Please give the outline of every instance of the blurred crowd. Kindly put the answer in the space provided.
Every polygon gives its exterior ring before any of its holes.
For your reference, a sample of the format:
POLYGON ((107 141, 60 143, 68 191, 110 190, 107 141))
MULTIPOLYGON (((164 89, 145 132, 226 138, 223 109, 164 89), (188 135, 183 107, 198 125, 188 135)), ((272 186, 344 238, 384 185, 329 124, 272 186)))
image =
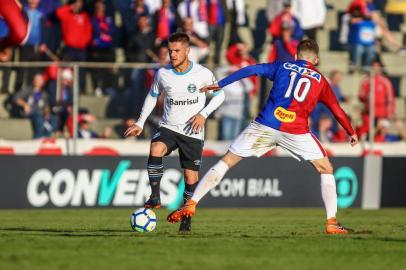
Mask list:
MULTIPOLYGON (((248 28, 247 1, 241 0, 72 0, 66 1, 50 0, 21 0, 31 24, 31 30, 27 42, 1 61, 52 61, 56 63, 44 69, 34 68, 19 70, 12 88, 10 81, 12 68, 2 68, 1 92, 9 94, 5 104, 12 117, 27 117, 31 119, 35 138, 54 136, 72 136, 73 70, 56 66, 59 61, 153 63, 157 68, 141 69, 79 69, 79 86, 81 94, 91 94, 97 96, 110 96, 114 108, 109 116, 123 119, 123 129, 139 116, 143 102, 158 67, 169 63, 166 45, 169 35, 177 31, 184 31, 189 35, 191 42, 191 60, 211 66, 219 79, 242 67, 260 62, 260 55, 266 50, 266 61, 272 62, 276 60, 289 61, 294 60, 297 44, 304 38, 318 39, 317 33, 325 23, 328 7, 324 0, 268 0, 264 20, 259 22, 252 33, 252 40, 244 40, 240 35, 240 28, 248 28), (261 41, 261 29, 268 38, 261 41), (90 74, 91 82, 86 81, 86 73, 90 74), (86 91, 90 84, 91 91, 86 91), (247 44, 254 44, 252 48, 247 44)), ((395 116, 395 96, 391 80, 385 73, 379 56, 382 51, 389 50, 401 54, 406 52, 403 44, 397 40, 387 26, 384 10, 386 0, 353 0, 340 18, 339 43, 350 53, 349 73, 366 73, 359 88, 359 100, 364 105, 361 114, 362 121, 357 128, 359 135, 367 137, 369 129, 369 95, 370 71, 374 70, 376 141, 393 141, 404 139, 402 122, 395 116), (394 135, 387 131, 392 122, 399 131, 394 135)), ((212 116, 219 121, 219 140, 232 140, 245 127, 254 111, 263 104, 270 86, 257 78, 248 78, 225 88, 226 98, 224 105, 212 116)), ((346 142, 346 136, 324 105, 318 105, 311 117, 311 129, 322 142, 346 142)), ((112 131, 107 129, 99 135, 91 129, 91 123, 97 120, 87 108, 80 108, 78 136, 84 138, 108 138, 112 131)), ((330 83, 340 102, 348 103, 350 99, 342 94, 340 83, 345 73, 335 70, 328 75, 330 83)), ((150 118, 148 127, 153 128, 157 125, 162 107, 161 103, 150 118)))

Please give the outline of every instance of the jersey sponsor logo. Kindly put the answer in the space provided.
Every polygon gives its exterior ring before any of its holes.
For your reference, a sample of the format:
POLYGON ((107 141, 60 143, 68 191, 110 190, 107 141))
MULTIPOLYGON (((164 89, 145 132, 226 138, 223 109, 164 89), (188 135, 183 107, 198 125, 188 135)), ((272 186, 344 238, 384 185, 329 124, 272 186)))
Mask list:
POLYGON ((189 93, 193 93, 196 92, 197 88, 195 84, 189 84, 187 88, 187 89, 189 93))
POLYGON ((281 107, 277 107, 275 111, 274 110, 274 115, 278 120, 282 122, 289 123, 295 121, 296 117, 296 113, 291 111, 289 111, 281 107))
POLYGON ((182 106, 186 105, 190 105, 197 104, 199 100, 198 101, 198 97, 194 98, 196 99, 177 100, 173 100, 175 99, 169 98, 168 101, 169 105, 182 106))
POLYGON ((304 76, 306 76, 314 79, 320 82, 321 78, 321 74, 313 70, 303 67, 298 66, 298 65, 287 62, 288 63, 284 63, 283 67, 288 70, 292 70, 304 76))

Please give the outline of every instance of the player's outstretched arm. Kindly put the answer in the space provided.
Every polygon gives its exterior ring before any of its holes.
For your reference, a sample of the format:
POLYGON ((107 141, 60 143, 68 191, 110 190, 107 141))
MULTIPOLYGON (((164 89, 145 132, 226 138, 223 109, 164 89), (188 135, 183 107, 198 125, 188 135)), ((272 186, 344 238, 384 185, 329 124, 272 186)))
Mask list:
POLYGON ((206 92, 211 90, 215 91, 232 83, 245 78, 253 76, 267 76, 268 78, 273 80, 279 62, 278 61, 271 64, 260 64, 248 66, 234 72, 221 80, 216 84, 209 85, 200 89, 201 92, 206 92))

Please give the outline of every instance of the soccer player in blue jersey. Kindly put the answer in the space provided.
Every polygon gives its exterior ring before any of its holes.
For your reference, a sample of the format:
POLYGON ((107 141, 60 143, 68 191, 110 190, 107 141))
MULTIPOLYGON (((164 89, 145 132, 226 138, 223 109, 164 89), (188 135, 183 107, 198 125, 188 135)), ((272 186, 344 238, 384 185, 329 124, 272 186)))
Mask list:
POLYGON ((336 183, 333 173, 333 168, 324 149, 315 136, 309 131, 308 118, 318 101, 324 103, 332 112, 351 138, 350 143, 353 147, 358 143, 358 139, 347 116, 340 106, 326 79, 315 67, 319 60, 318 55, 319 49, 317 43, 312 40, 304 40, 298 45, 297 60, 288 62, 277 61, 269 64, 262 64, 245 67, 223 79, 215 84, 202 88, 201 91, 217 90, 236 81, 253 75, 265 77, 274 82, 273 86, 266 104, 259 114, 231 145, 228 151, 206 174, 199 183, 191 199, 181 208, 171 213, 168 217, 168 222, 179 222, 183 216, 194 216, 196 205, 205 194, 219 183, 227 171, 245 157, 255 156, 259 157, 278 145, 284 149, 296 159, 309 161, 320 174, 321 180, 321 191, 326 211, 327 220, 326 225, 326 234, 346 234, 350 231, 338 223, 336 219, 337 205, 336 183))

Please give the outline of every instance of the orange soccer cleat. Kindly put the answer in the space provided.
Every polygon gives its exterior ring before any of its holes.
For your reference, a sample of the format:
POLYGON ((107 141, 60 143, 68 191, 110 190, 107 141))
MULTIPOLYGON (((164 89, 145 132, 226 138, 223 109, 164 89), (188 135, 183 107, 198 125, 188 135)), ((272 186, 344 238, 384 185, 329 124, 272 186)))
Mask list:
POLYGON ((352 230, 343 226, 339 223, 337 221, 335 217, 328 219, 326 223, 326 233, 329 234, 347 234, 352 230))
POLYGON ((180 221, 181 221, 182 217, 191 217, 195 215, 196 208, 197 202, 194 201, 190 199, 190 200, 187 201, 184 206, 174 211, 168 215, 167 220, 168 222, 172 223, 176 223, 180 221))

